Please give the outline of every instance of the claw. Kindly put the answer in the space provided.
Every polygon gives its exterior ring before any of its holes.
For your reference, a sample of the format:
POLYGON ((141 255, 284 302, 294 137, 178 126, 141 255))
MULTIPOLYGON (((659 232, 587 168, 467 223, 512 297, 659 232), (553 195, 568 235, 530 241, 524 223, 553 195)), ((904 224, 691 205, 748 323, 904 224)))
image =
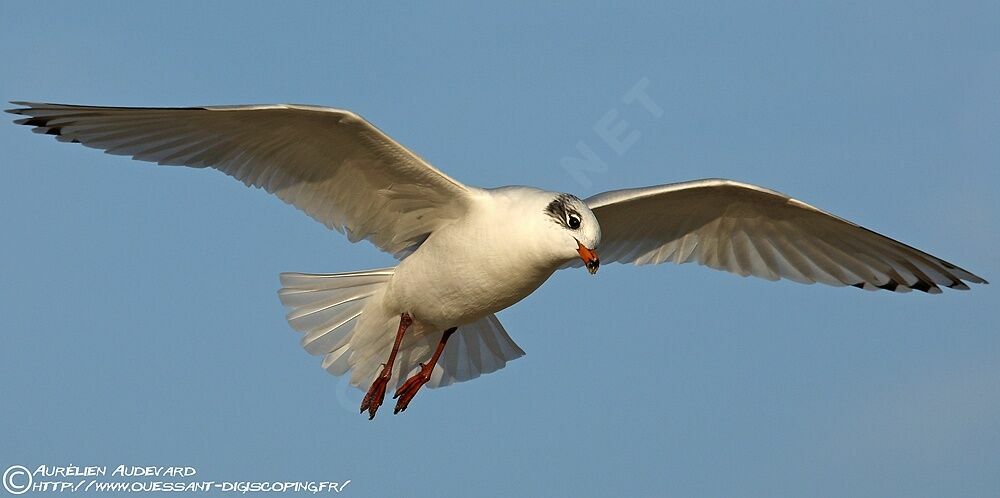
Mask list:
POLYGON ((361 404, 360 413, 364 413, 366 409, 369 413, 369 421, 374 418, 378 409, 383 402, 388 382, 390 379, 389 373, 383 367, 383 372, 374 380, 369 390, 361 404))
POLYGON ((421 370, 417 373, 408 379, 398 388, 393 397, 398 400, 394 409, 394 414, 397 414, 405 410, 420 388, 430 380, 430 372, 426 365, 421 364, 421 370))

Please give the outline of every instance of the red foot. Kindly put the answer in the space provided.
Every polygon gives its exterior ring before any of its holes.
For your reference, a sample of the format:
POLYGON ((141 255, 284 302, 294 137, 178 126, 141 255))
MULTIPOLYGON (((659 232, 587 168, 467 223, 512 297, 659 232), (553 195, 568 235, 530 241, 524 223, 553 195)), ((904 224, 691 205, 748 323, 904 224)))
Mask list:
POLYGON ((395 392, 393 399, 399 398, 394 409, 394 414, 397 414, 405 410, 422 385, 426 384, 430 380, 434 365, 434 363, 425 364, 421 363, 421 370, 406 380, 395 392))
POLYGON ((383 365, 381 373, 373 382, 360 407, 361 414, 367 409, 369 413, 369 421, 374 418, 378 409, 383 402, 386 391, 387 384, 390 379, 391 373, 387 366, 383 365))

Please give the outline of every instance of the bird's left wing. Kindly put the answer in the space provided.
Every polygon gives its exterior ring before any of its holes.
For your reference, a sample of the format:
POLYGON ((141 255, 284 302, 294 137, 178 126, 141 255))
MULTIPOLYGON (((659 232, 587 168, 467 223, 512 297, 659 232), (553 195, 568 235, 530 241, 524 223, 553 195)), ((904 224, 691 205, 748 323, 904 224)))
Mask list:
POLYGON ((884 289, 903 293, 912 289, 939 294, 941 286, 964 290, 969 288, 964 282, 987 283, 983 279, 946 261, 827 213, 805 203, 768 189, 729 180, 711 179, 650 187, 607 192, 585 199, 601 225, 602 239, 598 248, 602 261, 643 264, 696 262, 720 270, 774 280, 785 278, 804 283, 818 282, 838 286, 849 285, 870 290, 884 289))
POLYGON ((318 106, 292 105, 270 105, 163 108, 101 107, 22 102, 11 102, 23 107, 6 111, 26 117, 15 122, 33 127, 35 132, 53 135, 60 141, 73 142, 157 164, 216 168, 249 186, 260 187, 300 209, 328 227, 345 233, 352 242, 366 238, 383 250, 402 258, 420 244, 434 229, 465 212, 469 188, 443 174, 359 116, 348 111, 318 106))

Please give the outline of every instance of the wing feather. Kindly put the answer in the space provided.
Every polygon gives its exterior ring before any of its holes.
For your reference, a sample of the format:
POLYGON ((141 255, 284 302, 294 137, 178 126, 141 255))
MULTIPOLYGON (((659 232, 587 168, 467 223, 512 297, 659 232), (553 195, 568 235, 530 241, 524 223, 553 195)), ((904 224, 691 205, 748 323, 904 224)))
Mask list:
POLYGON ((357 115, 344 110, 316 106, 286 105, 225 106, 181 108, 141 108, 84 106, 21 102, 12 102, 22 107, 6 111, 24 117, 14 122, 33 127, 34 132, 53 135, 61 141, 72 142, 158 164, 216 168, 249 186, 261 188, 298 208, 326 226, 345 233, 352 242, 365 239, 397 257, 405 257, 437 227, 464 214, 469 188, 446 176, 357 115))
POLYGON ((929 293, 940 293, 942 287, 964 290, 970 288, 964 282, 987 283, 984 279, 953 264, 772 190, 730 180, 710 179, 661 186, 605 192, 585 200, 601 224, 602 240, 599 249, 603 261, 641 264, 696 261, 700 264, 745 276, 751 275, 772 280, 783 278, 807 284, 817 282, 837 286, 849 285, 869 290, 881 289, 902 292, 917 290, 929 293))

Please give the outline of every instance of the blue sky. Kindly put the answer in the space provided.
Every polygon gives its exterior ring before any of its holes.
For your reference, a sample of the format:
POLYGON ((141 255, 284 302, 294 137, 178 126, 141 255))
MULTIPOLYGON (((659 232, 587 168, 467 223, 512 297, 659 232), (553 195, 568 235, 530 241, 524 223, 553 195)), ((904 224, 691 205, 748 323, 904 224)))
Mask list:
MULTIPOLYGON (((158 167, 43 138, 8 123, 0 126, 4 186, 0 254, 0 397, 0 465, 192 465, 206 478, 218 480, 350 480, 353 496, 995 496, 1000 489, 1000 341, 996 285, 940 295, 900 295, 745 279, 694 265, 645 267, 608 265, 592 278, 584 270, 560 272, 536 293, 499 316, 527 355, 495 374, 449 388, 421 393, 401 417, 384 413, 371 422, 356 413, 362 395, 320 369, 318 360, 301 351, 276 296, 280 271, 335 272, 391 265, 392 259, 367 244, 352 244, 280 201, 214 172, 158 167)), ((458 180, 481 186, 529 184, 586 196, 603 190, 725 176, 777 189, 998 281, 1000 120, 1000 6, 995 2, 763 3, 500 4, 489 7, 452 3, 361 8, 345 3, 116 2, 7 2, 0 20, 0 99, 150 106, 294 102, 353 109, 458 180), (593 129, 610 113, 640 135, 619 155, 593 129), (600 157, 607 169, 575 176, 562 165, 583 144, 600 157), (621 99, 644 80, 661 116, 621 99)))

